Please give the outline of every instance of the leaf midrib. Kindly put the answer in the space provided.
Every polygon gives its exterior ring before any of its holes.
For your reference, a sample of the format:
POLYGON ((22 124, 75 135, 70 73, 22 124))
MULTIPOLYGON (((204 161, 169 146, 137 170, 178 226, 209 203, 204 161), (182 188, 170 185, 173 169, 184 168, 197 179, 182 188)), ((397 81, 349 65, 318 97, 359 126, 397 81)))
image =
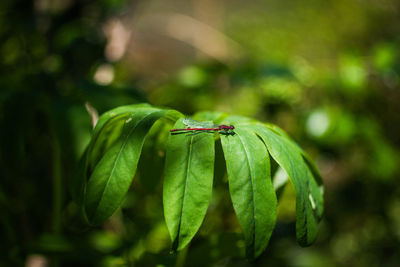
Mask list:
MULTIPOLYGON (((177 235, 178 241, 179 243, 179 239, 181 228, 182 219, 183 215, 184 203, 185 203, 186 191, 189 173, 190 171, 191 158, 193 143, 193 138, 195 137, 190 137, 189 149, 188 154, 188 160, 186 166, 187 167, 186 169, 185 184, 183 193, 183 197, 181 203, 181 208, 179 220, 178 230, 177 235)), ((177 247, 179 247, 178 245, 177 247)))
POLYGON ((250 174, 251 186, 252 194, 251 194, 253 202, 252 216, 254 223, 253 230, 253 234, 252 238, 253 242, 253 246, 255 245, 255 241, 256 223, 255 213, 256 205, 254 195, 254 186, 253 188, 254 179, 253 170, 249 161, 249 152, 247 148, 244 144, 242 139, 240 135, 238 135, 242 148, 243 147, 246 154, 246 160, 248 167, 249 165, 250 174))

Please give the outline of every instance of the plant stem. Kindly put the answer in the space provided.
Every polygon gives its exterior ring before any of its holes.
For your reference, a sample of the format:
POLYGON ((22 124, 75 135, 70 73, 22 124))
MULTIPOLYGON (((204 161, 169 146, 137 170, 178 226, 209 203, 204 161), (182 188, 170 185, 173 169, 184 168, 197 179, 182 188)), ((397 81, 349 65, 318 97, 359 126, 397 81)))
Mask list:
POLYGON ((177 258, 176 262, 175 267, 184 267, 187 254, 189 246, 188 244, 184 249, 178 252, 177 258))

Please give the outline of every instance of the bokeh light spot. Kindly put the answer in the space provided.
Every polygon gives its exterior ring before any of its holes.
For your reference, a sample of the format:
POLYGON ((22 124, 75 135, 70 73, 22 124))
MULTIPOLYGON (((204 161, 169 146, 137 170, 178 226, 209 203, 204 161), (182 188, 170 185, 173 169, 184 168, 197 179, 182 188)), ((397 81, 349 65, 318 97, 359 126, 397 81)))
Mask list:
POLYGON ((330 119, 327 113, 323 111, 314 111, 308 118, 306 124, 307 132, 311 135, 317 137, 322 136, 328 129, 330 125, 330 119))

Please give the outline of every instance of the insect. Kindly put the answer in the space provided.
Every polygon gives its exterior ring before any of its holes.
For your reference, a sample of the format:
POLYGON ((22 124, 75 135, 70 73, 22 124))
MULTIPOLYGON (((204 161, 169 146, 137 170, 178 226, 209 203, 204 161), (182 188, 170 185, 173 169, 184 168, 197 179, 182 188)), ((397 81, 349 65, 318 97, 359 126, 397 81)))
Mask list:
POLYGON ((170 129, 171 135, 183 134, 186 133, 190 133, 190 135, 207 132, 210 133, 218 133, 224 135, 233 135, 235 134, 233 130, 236 128, 232 125, 220 125, 212 124, 214 123, 208 121, 202 122, 194 120, 190 118, 186 118, 181 121, 185 124, 186 128, 180 129, 170 129))

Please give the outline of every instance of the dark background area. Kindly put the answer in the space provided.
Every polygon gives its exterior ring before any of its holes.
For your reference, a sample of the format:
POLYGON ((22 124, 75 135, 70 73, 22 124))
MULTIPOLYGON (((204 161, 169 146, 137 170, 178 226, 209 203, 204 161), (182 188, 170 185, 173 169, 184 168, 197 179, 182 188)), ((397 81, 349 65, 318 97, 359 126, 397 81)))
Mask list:
POLYGON ((244 260, 244 245, 229 197, 223 159, 217 157, 213 197, 204 223, 188 250, 185 261, 187 266, 374 266, 400 266, 400 186, 399 182, 400 120, 400 2, 395 0, 278 1, 274 0, 257 1, 197 0, 186 1, 48 0, 1 0, 0 5, 0 212, 0 266, 174 266, 178 256, 169 254, 170 242, 162 212, 161 169, 152 168, 143 163, 150 160, 162 165, 163 157, 162 149, 150 154, 154 144, 147 143, 139 165, 138 176, 121 209, 102 226, 88 229, 72 218, 76 208, 71 202, 69 183, 84 149, 90 139, 92 123, 84 104, 89 103, 100 113, 117 106, 142 102, 173 108, 189 115, 200 110, 217 110, 248 116, 280 126, 308 152, 321 170, 325 186, 325 214, 316 243, 308 248, 302 248, 295 242, 295 195, 290 183, 285 187, 278 208, 278 222, 268 248, 255 263, 244 260))

